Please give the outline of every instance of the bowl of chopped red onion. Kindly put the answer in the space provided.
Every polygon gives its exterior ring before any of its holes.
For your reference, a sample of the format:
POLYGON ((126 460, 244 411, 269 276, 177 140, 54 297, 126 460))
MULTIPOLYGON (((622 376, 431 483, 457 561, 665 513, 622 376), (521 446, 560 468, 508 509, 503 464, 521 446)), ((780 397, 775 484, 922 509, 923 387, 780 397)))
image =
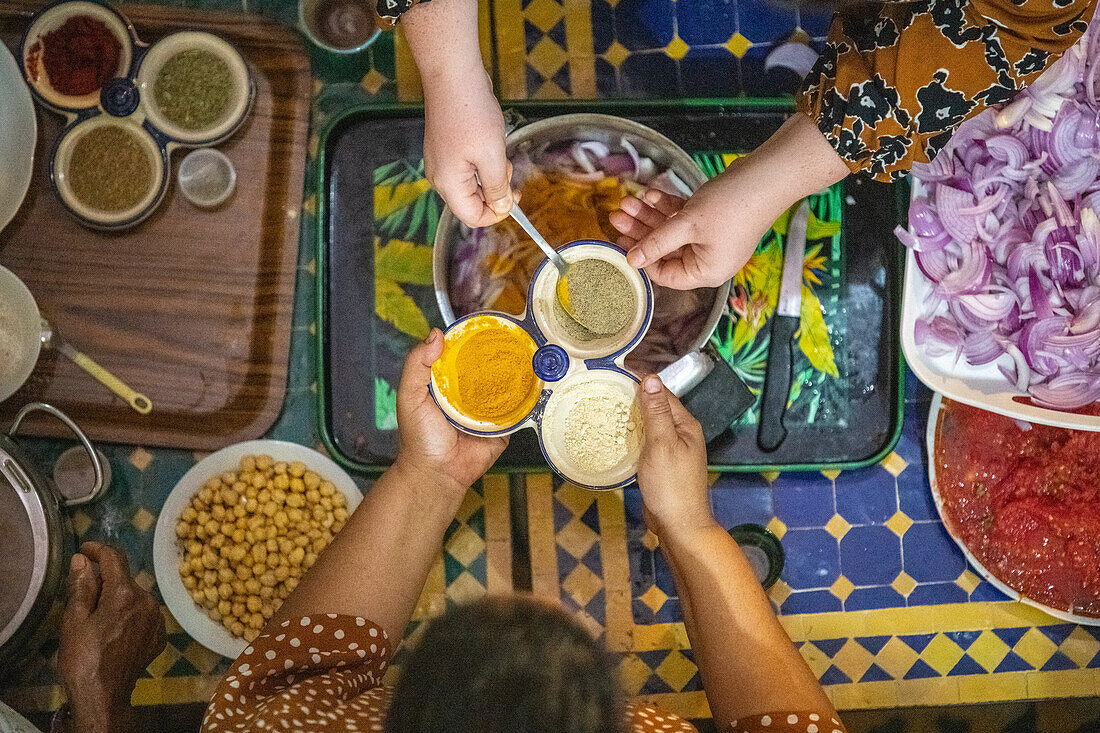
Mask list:
POLYGON ((931 388, 955 400, 1023 420, 1069 428, 1100 430, 1100 123, 1100 33, 1090 32, 1008 105, 986 111, 963 124, 931 164, 914 166, 908 229, 900 227, 895 232, 908 249, 901 328, 903 352, 914 373, 931 388))

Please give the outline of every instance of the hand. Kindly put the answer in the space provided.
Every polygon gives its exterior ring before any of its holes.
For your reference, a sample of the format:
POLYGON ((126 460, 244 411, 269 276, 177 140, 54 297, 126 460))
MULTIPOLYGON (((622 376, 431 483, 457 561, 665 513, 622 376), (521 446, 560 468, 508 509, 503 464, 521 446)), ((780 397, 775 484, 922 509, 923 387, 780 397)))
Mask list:
POLYGON ((670 534, 688 533, 716 526, 710 507, 708 495, 706 447, 701 426, 655 374, 644 378, 639 394, 644 430, 644 441, 638 469, 638 481, 645 507, 647 524, 660 537, 670 534))
POLYGON ((643 200, 628 199, 622 203, 622 211, 612 215, 612 224, 624 235, 619 244, 629 249, 628 260, 634 267, 644 267, 654 282, 676 289, 716 286, 731 278, 747 261, 773 222, 797 201, 844 178, 850 170, 807 115, 795 113, 758 149, 733 161, 724 173, 701 186, 685 204, 663 194, 647 191, 643 200))
POLYGON ((399 452, 394 467, 424 481, 431 482, 443 478, 452 483, 455 490, 464 492, 490 468, 508 444, 508 437, 481 438, 460 432, 448 421, 435 403, 428 391, 432 366, 442 353, 444 341, 443 334, 434 328, 425 342, 417 346, 407 358, 397 396, 397 416, 399 435, 399 452))
POLYGON ((444 78, 425 81, 425 118, 424 155, 426 176, 458 218, 470 227, 490 226, 506 217, 513 203, 511 185, 512 167, 506 156, 504 123, 502 114, 488 78, 479 64, 474 70, 447 71, 444 78))
POLYGON ((731 278, 747 261, 775 218, 768 213, 752 213, 736 203, 744 197, 733 165, 722 176, 707 182, 686 201, 656 189, 648 189, 641 199, 631 197, 623 201, 618 212, 612 213, 610 221, 622 235, 618 244, 628 250, 628 260, 632 266, 644 268, 654 282, 677 290, 720 285, 731 278))
POLYGON ((68 600, 62 616, 58 657, 58 670, 67 692, 76 731, 123 730, 132 722, 131 693, 142 672, 164 648, 166 636, 163 617, 155 598, 132 580, 126 558, 116 549, 100 543, 86 542, 71 560, 68 581, 68 600))

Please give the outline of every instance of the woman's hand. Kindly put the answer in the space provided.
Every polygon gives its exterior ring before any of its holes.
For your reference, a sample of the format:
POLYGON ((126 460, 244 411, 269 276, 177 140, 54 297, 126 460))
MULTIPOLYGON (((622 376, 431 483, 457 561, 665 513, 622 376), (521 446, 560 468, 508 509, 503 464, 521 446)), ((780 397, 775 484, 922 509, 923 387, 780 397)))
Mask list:
POLYGON ((806 114, 795 114, 766 142, 750 154, 735 159, 722 174, 701 186, 686 202, 658 191, 648 190, 642 199, 626 199, 610 221, 623 234, 618 243, 629 250, 627 259, 634 267, 643 267, 655 283, 678 289, 716 286, 730 279, 747 261, 774 221, 795 202, 844 178, 849 169, 806 114))
POLYGON ((417 346, 407 358, 397 396, 397 415, 399 435, 399 449, 394 468, 404 473, 412 482, 436 482, 444 478, 457 491, 464 492, 491 467, 508 443, 507 437, 481 438, 460 432, 448 421, 433 400, 428 390, 432 365, 442 353, 444 338, 439 329, 433 329, 426 342, 417 346))
POLYGON ((71 560, 68 581, 68 598, 62 617, 58 655, 58 671, 67 692, 75 729, 81 733, 131 730, 133 722, 130 702, 135 683, 145 668, 164 649, 166 636, 163 617, 154 596, 133 582, 126 558, 117 550, 101 543, 85 542, 71 560))
POLYGON ((730 168, 720 177, 707 182, 686 201, 656 189, 647 190, 642 199, 632 197, 623 201, 619 211, 611 214, 611 222, 622 234, 618 244, 628 250, 628 260, 632 266, 644 268, 654 282, 677 290, 719 285, 729 279, 743 266, 774 219, 766 212, 751 214, 735 204, 742 196, 738 189, 740 182, 730 168))
POLYGON ((507 216, 513 202, 511 186, 512 167, 506 156, 504 120, 487 75, 478 63, 476 69, 444 70, 441 78, 425 79, 425 118, 424 156, 426 176, 457 217, 470 227, 484 227, 494 224, 507 216))
POLYGON ((646 511, 647 524, 659 537, 671 533, 690 533, 716 526, 709 504, 707 478, 706 449, 701 426, 655 374, 644 378, 639 394, 644 428, 644 442, 638 470, 638 481, 646 511))

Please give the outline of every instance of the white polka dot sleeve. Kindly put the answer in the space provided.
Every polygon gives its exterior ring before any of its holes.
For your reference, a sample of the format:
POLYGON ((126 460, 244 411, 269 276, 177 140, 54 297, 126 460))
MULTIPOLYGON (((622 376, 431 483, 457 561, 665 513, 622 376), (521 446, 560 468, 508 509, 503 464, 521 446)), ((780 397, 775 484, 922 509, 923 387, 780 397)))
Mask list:
POLYGON ((731 722, 730 733, 847 733, 844 725, 833 715, 810 711, 801 711, 797 712, 780 712, 753 716, 731 722))
POLYGON ((384 630, 362 618, 328 614, 284 621, 280 626, 260 636, 241 654, 218 687, 208 707, 202 726, 202 731, 279 730, 325 731, 332 730, 380 730, 389 693, 379 686, 391 655, 390 642, 384 630))

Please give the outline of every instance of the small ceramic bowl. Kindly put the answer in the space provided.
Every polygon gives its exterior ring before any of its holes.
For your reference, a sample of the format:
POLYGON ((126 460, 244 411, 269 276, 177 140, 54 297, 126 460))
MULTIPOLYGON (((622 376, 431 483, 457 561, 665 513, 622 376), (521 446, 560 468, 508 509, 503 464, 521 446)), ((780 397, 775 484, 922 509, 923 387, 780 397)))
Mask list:
POLYGON ((150 123, 173 140, 188 146, 210 145, 225 139, 241 125, 247 116, 254 97, 254 85, 247 65, 240 53, 228 42, 212 34, 200 32, 180 32, 168 36, 151 46, 141 62, 136 81, 141 98, 141 107, 150 123), (226 108, 215 122, 204 128, 190 129, 178 125, 167 118, 157 102, 156 85, 158 77, 165 64, 179 53, 188 50, 200 50, 209 52, 226 62, 235 85, 226 108))
POLYGON ((41 103, 63 114, 83 111, 97 107, 100 96, 100 87, 84 95, 76 96, 60 93, 51 84, 42 61, 43 51, 42 37, 60 27, 71 18, 79 16, 89 16, 103 22, 120 43, 118 64, 114 77, 128 76, 135 58, 136 36, 133 27, 126 18, 112 8, 90 0, 61 1, 41 12, 26 30, 20 47, 25 76, 32 91, 41 103))
POLYGON ((167 153, 143 127, 129 120, 116 118, 108 115, 100 115, 70 127, 58 140, 51 164, 51 176, 60 199, 64 206, 87 227, 105 230, 119 230, 133 226, 148 217, 155 209, 163 197, 167 188, 168 176, 167 153), (97 209, 80 200, 73 191, 73 172, 71 168, 72 156, 78 142, 86 135, 104 126, 119 126, 130 132, 147 153, 151 168, 149 185, 143 196, 135 205, 120 211, 108 211, 97 209))
POLYGON ((236 174, 235 168, 230 159, 221 151, 210 148, 199 148, 188 153, 182 160, 179 167, 177 177, 181 192, 188 201, 201 208, 215 208, 225 202, 235 190, 236 174))

